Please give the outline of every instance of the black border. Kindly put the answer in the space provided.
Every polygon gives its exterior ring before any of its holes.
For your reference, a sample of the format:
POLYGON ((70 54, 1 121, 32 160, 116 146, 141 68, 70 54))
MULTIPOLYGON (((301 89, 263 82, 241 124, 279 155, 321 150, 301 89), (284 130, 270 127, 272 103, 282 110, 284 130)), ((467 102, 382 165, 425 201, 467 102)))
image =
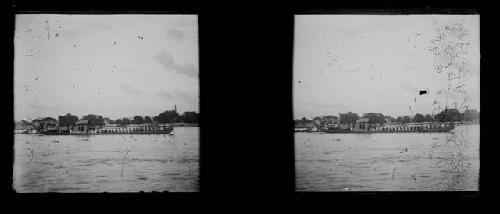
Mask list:
MULTIPOLYGON (((292 5, 281 5, 276 8, 265 5, 248 6, 242 5, 228 9, 226 5, 172 5, 172 2, 156 3, 137 1, 131 4, 121 3, 96 4, 89 7, 89 3, 70 3, 74 5, 41 2, 35 3, 9 3, 6 20, 10 30, 3 35, 8 47, 5 60, 7 71, 3 73, 4 99, 13 100, 12 84, 13 58, 14 14, 18 11, 38 11, 56 13, 71 11, 78 13, 104 14, 127 13, 181 13, 198 14, 199 28, 200 94, 200 166, 199 193, 159 193, 49 194, 15 194, 12 189, 12 170, 13 152, 3 156, 7 171, 5 191, 11 197, 24 202, 62 200, 100 199, 106 201, 114 201, 146 199, 156 202, 197 201, 201 199, 209 199, 214 200, 213 195, 221 194, 226 202, 243 199, 266 200, 286 200, 313 203, 327 201, 331 203, 353 199, 477 199, 484 195, 490 175, 486 174, 490 164, 485 158, 492 149, 485 135, 494 131, 489 124, 481 127, 481 176, 479 192, 333 192, 323 193, 295 192, 293 121, 292 82, 293 48, 293 20, 295 14, 436 14, 480 14, 481 24, 481 106, 481 112, 489 112, 486 101, 493 99, 485 87, 496 84, 486 82, 495 80, 485 71, 487 55, 484 46, 492 35, 492 31, 487 20, 495 13, 483 7, 455 5, 460 8, 432 7, 426 5, 410 9, 406 6, 396 6, 397 10, 383 4, 363 8, 358 4, 348 5, 331 5, 311 7, 292 5)), ((3 151, 12 151, 13 137, 9 131, 13 128, 10 123, 4 123, 2 129, 6 131, 3 151)), ((487 119, 483 119, 483 124, 488 123, 487 119)))
MULTIPOLYGON (((419 191, 415 192, 407 191, 379 191, 343 192, 297 192, 297 197, 301 200, 319 200, 327 198, 334 199, 357 199, 361 198, 366 199, 424 199, 428 200, 443 199, 449 200, 452 199, 479 199, 484 189, 485 180, 483 179, 486 173, 484 169, 486 165, 484 155, 487 149, 484 149, 485 135, 488 131, 485 131, 487 121, 483 120, 483 125, 480 132, 481 139, 480 154, 480 168, 479 191, 419 191)), ((480 65, 483 72, 481 74, 481 99, 481 113, 485 108, 485 102, 484 95, 486 90, 484 90, 485 86, 484 82, 488 81, 484 76, 485 66, 485 60, 486 52, 484 48, 485 34, 484 27, 485 9, 481 9, 476 7, 467 7, 457 8, 424 6, 426 7, 414 8, 358 8, 354 7, 350 8, 320 9, 315 8, 303 9, 297 9, 293 11, 294 15, 480 15, 480 52, 481 56, 480 65)))
MULTIPOLYGON (((121 14, 176 14, 199 15, 199 10, 173 4, 166 8, 153 6, 155 5, 141 3, 129 4, 122 7, 111 7, 105 4, 97 4, 93 7, 83 4, 78 6, 63 4, 44 2, 33 3, 21 2, 10 3, 7 15, 9 30, 5 37, 4 41, 8 41, 9 51, 6 63, 9 69, 8 78, 2 79, 8 83, 3 85, 9 93, 9 99, 14 101, 13 86, 13 76, 14 46, 15 14, 94 14, 98 15, 121 14)), ((8 166, 4 191, 11 196, 14 196, 16 200, 31 202, 39 200, 75 200, 98 199, 124 200, 133 199, 156 199, 161 198, 168 199, 172 201, 185 200, 198 200, 200 196, 198 184, 198 192, 153 192, 109 193, 105 192, 99 193, 72 193, 68 194, 54 193, 16 193, 12 186, 13 182, 12 178, 13 172, 13 144, 12 123, 3 124, 4 136, 9 136, 4 145, 4 151, 9 151, 8 156, 3 155, 6 159, 4 163, 8 166)), ((12 120, 14 115, 13 103, 9 106, 12 120)), ((202 119, 200 117, 200 125, 202 119)))

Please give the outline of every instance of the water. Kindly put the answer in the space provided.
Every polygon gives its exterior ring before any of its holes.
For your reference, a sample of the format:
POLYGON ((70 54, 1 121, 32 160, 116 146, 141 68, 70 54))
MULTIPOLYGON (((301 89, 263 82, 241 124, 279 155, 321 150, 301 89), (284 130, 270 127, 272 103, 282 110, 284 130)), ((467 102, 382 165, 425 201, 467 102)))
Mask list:
POLYGON ((479 125, 456 127, 453 133, 421 133, 349 134, 295 133, 296 173, 296 191, 477 191, 479 179, 479 125))
POLYGON ((94 135, 86 136, 68 135, 52 136, 15 134, 14 189, 18 192, 135 192, 142 191, 146 192, 155 191, 188 192, 198 191, 199 165, 199 127, 176 127, 173 135, 94 135))

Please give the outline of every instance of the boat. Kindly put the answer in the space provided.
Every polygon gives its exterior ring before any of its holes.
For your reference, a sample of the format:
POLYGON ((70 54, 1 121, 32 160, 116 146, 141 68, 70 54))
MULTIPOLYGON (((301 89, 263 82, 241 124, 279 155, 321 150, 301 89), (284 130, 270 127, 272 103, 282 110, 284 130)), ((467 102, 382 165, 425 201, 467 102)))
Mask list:
POLYGON ((323 134, 324 133, 354 133, 361 134, 382 133, 428 133, 445 132, 449 132, 454 129, 454 126, 443 126, 445 127, 432 128, 426 129, 418 127, 413 129, 393 130, 364 130, 360 129, 350 130, 345 130, 338 128, 334 128, 322 129, 323 134))
POLYGON ((161 128, 150 130, 130 129, 110 130, 96 130, 92 128, 81 128, 76 129, 76 128, 70 132, 68 131, 62 131, 55 129, 45 130, 38 132, 42 135, 114 135, 121 134, 119 135, 126 134, 167 134, 172 135, 174 134, 173 130, 173 126, 166 126, 161 128))
POLYGON ((173 135, 173 127, 171 126, 167 126, 169 127, 164 127, 163 129, 149 130, 127 130, 123 132, 118 131, 116 132, 110 132, 101 130, 96 132, 92 132, 88 134, 103 135, 122 134, 168 134, 173 135))

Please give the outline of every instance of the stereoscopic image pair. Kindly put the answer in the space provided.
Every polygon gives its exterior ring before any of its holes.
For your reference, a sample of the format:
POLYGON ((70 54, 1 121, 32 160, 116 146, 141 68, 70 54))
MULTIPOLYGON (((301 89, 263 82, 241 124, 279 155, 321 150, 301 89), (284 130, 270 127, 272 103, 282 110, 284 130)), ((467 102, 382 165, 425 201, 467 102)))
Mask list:
MULTIPOLYGON (((200 72, 200 62, 198 14, 42 14, 18 13, 15 17, 14 46, 14 141, 13 190, 19 193, 39 193, 164 192, 198 192, 200 188, 200 144, 207 143, 200 139, 200 132, 209 122, 200 123, 200 72)), ((480 74, 479 15, 417 15, 309 14, 294 16, 292 90, 293 105, 293 125, 295 168, 295 190, 301 192, 336 191, 479 191, 479 86, 480 74)))

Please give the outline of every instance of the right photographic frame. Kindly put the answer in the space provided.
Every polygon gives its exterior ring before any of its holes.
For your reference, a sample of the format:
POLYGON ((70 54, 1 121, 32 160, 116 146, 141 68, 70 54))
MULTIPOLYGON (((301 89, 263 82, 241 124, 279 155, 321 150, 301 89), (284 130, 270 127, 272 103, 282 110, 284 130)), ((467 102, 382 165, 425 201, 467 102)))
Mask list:
POLYGON ((480 95, 480 15, 476 13, 459 14, 302 14, 294 16, 293 87, 294 135, 295 157, 295 190, 299 192, 338 191, 479 191, 480 95))

